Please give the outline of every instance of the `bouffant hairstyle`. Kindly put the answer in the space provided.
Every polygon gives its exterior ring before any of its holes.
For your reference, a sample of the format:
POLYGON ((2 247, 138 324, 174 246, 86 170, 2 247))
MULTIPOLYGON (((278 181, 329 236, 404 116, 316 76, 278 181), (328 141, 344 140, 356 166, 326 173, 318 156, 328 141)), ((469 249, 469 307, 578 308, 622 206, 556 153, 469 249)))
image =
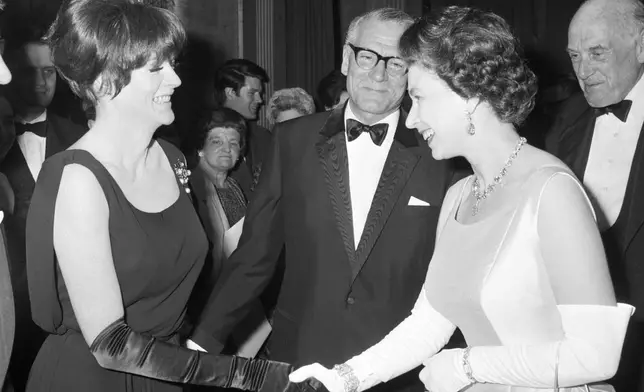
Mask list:
POLYGON ((439 12, 418 19, 405 31, 400 41, 401 56, 411 65, 418 64, 435 73, 456 93, 465 99, 477 98, 489 104, 501 120, 507 123, 520 124, 524 121, 534 107, 537 88, 537 80, 535 74, 531 71, 523 57, 519 42, 513 35, 509 26, 505 20, 494 13, 466 7, 450 6, 439 12))
POLYGON ((99 95, 115 97, 130 81, 132 71, 142 67, 152 59, 159 65, 167 61, 173 62, 186 43, 186 36, 183 26, 175 14, 166 9, 157 7, 136 0, 65 0, 61 6, 54 22, 51 26, 46 38, 51 47, 53 61, 60 74, 67 80, 73 92, 82 99, 95 106, 99 95), (100 84, 95 86, 98 79, 100 84))
POLYGON ((240 150, 244 151, 246 143, 247 125, 246 121, 242 115, 231 109, 223 107, 212 109, 207 109, 202 112, 198 121, 196 131, 193 135, 194 139, 192 145, 194 150, 194 154, 203 149, 208 136, 211 130, 217 128, 228 128, 236 130, 239 134, 240 138, 240 150))
POLYGON ((293 109, 302 115, 307 115, 315 113, 315 103, 313 99, 304 89, 297 87, 293 88, 283 89, 274 92, 267 105, 266 116, 270 123, 274 124, 279 114, 279 113, 293 109))

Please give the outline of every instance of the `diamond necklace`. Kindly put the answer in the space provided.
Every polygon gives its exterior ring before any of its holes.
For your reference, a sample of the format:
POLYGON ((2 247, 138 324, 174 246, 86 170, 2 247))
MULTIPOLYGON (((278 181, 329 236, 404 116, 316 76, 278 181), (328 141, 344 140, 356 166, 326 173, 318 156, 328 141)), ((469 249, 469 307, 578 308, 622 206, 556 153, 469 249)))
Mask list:
POLYGON ((471 194, 476 198, 475 203, 472 209, 472 216, 476 216, 479 211, 479 205, 481 201, 486 199, 494 190, 496 186, 500 183, 506 174, 508 169, 512 164, 522 147, 527 142, 526 138, 521 137, 518 141, 513 152, 508 158, 498 175, 494 177, 493 182, 487 186, 485 190, 481 192, 479 178, 475 176, 472 186, 471 194))

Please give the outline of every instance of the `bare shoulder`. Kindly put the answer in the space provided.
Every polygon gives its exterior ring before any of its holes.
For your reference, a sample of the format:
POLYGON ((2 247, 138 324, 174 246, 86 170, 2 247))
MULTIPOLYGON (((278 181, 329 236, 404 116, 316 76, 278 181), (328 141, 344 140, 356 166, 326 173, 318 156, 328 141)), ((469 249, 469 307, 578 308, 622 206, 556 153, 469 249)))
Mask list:
POLYGON ((107 207, 107 202, 104 193, 98 180, 93 172, 88 168, 80 164, 74 163, 65 166, 62 173, 56 206, 57 212, 61 208, 77 214, 87 214, 92 215, 100 211, 102 206, 107 207))
POLYGON ((556 171, 564 172, 574 176, 566 164, 550 153, 529 145, 525 145, 519 155, 520 159, 516 159, 509 173, 515 181, 522 182, 533 175, 536 172, 545 168, 550 168, 556 171))

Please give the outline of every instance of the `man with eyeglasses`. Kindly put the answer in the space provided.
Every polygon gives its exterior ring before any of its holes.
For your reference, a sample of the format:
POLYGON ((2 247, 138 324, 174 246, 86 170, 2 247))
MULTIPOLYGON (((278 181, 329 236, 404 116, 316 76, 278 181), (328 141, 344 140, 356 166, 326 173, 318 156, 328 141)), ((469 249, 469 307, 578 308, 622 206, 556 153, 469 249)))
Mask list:
MULTIPOLYGON (((421 288, 432 253, 439 211, 452 174, 446 163, 433 160, 427 146, 416 132, 404 127, 406 115, 399 109, 407 84, 407 66, 398 56, 398 40, 413 20, 402 11, 387 8, 369 12, 352 21, 347 34, 341 70, 347 77, 348 104, 330 111, 303 117, 276 126, 270 153, 253 199, 248 207, 244 229, 238 248, 229 260, 229 267, 217 282, 192 339, 205 350, 218 352, 228 335, 246 311, 248 303, 259 294, 271 278, 279 252, 285 246, 285 271, 269 344, 271 359, 300 365, 312 362, 332 366, 376 343, 408 315, 421 288)), ((379 391, 423 391, 422 385, 414 372, 377 387, 379 391)))

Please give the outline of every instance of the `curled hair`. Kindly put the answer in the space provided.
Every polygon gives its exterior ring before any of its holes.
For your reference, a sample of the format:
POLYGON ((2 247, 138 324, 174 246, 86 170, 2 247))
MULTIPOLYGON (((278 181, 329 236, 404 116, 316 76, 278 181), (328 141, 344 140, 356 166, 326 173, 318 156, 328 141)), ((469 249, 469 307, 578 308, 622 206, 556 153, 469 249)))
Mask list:
POLYGON ((82 99, 95 105, 99 95, 117 96, 123 88, 129 84, 132 71, 142 67, 152 59, 159 65, 167 61, 173 62, 185 44, 186 36, 183 26, 175 14, 168 10, 131 0, 65 0, 46 36, 51 47, 53 61, 60 74, 68 81, 72 91, 82 99), (99 77, 101 82, 97 89, 93 87, 99 77))
POLYGON ((228 128, 236 130, 240 137, 240 151, 243 151, 246 145, 247 125, 246 121, 242 115, 231 109, 224 107, 213 109, 207 109, 202 112, 198 121, 196 131, 192 134, 193 139, 192 143, 193 154, 195 155, 204 148, 208 136, 211 130, 217 128, 228 128))
POLYGON ((437 13, 429 15, 419 19, 405 31, 399 43, 401 55, 410 65, 417 64, 435 73, 456 93, 465 99, 477 98, 489 104, 503 122, 518 124, 522 123, 533 109, 537 90, 537 80, 535 74, 531 71, 523 57, 519 42, 512 34, 506 21, 498 15, 473 8, 450 6, 437 13))
POLYGON ((297 87, 295 88, 282 89, 274 92, 267 105, 266 114, 267 118, 271 124, 274 124, 279 114, 279 113, 290 110, 295 110, 302 115, 307 115, 315 113, 315 104, 313 98, 302 88, 297 87))

